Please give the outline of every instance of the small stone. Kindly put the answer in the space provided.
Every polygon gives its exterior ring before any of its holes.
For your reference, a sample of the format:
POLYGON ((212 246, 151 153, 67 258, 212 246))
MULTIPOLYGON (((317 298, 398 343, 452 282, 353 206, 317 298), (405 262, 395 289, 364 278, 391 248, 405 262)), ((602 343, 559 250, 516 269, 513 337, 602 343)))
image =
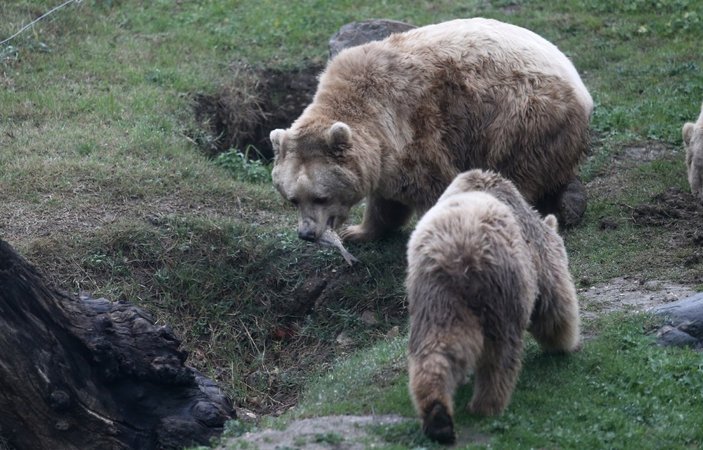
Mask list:
POLYGON ((644 288, 644 289, 652 291, 656 291, 660 289, 660 284, 658 281, 650 280, 645 282, 641 284, 644 288))
POLYGON ((243 422, 254 423, 258 420, 258 416, 252 411, 248 409, 244 408, 237 408, 236 413, 237 419, 243 421, 243 422))
POLYGON ((373 326, 378 324, 378 319, 376 318, 376 314, 372 311, 370 310, 366 310, 362 313, 361 317, 361 321, 366 325, 369 326, 373 326))
POLYGON ((400 334, 399 326, 393 326, 386 334, 386 338, 388 339, 392 339, 398 337, 400 334))
POLYGON ((678 300, 678 297, 674 294, 670 292, 667 292, 664 296, 664 302, 670 303, 678 300))
POLYGON ((342 331, 337 337, 336 339, 336 343, 343 347, 348 347, 352 345, 353 345, 354 341, 348 334, 346 331, 342 331))

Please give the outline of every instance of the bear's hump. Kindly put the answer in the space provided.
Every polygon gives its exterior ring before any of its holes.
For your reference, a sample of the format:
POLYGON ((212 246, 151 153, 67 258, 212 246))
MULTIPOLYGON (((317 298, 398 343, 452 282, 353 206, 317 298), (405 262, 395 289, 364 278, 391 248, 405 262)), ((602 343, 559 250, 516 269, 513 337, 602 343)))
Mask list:
POLYGON ((481 18, 458 19, 422 27, 393 35, 385 40, 366 45, 377 45, 407 53, 431 53, 444 59, 465 60, 487 58, 497 64, 515 65, 516 69, 537 74, 553 75, 568 81, 573 88, 582 106, 590 114, 593 108, 593 100, 572 62, 556 46, 539 35, 525 28, 491 19, 481 18))

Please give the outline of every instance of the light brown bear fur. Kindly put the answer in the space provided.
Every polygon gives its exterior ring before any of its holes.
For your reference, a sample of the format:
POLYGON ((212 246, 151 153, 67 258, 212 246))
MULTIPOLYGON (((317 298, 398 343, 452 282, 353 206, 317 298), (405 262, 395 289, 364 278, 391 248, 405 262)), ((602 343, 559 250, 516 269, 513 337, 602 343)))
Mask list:
POLYGON ((467 408, 475 414, 490 415, 501 413, 509 402, 521 367, 524 331, 529 330, 544 349, 551 352, 571 352, 579 347, 579 309, 563 242, 556 230, 557 220, 552 214, 541 220, 537 212, 528 205, 511 182, 492 172, 474 170, 458 175, 434 207, 423 216, 411 236, 408 246, 408 270, 406 282, 410 313, 409 368, 411 397, 423 423, 423 429, 430 438, 447 443, 454 441, 453 418, 453 395, 470 370, 475 370, 473 397, 467 408))
POLYGON ((350 207, 366 197, 366 209, 362 224, 348 228, 341 233, 346 240, 367 240, 404 225, 414 210, 421 214, 431 207, 456 175, 471 168, 495 169, 513 181, 532 205, 543 196, 560 190, 574 175, 577 166, 589 147, 588 123, 593 104, 591 98, 570 61, 554 45, 526 29, 488 19, 479 18, 441 23, 390 36, 384 40, 346 49, 332 59, 321 76, 314 100, 288 130, 273 130, 270 136, 276 157, 272 175, 275 187, 300 210, 299 237, 317 241, 327 227, 339 227, 346 219, 350 207))
POLYGON ((688 179, 692 194, 697 197, 699 201, 703 202, 703 104, 700 115, 695 123, 688 122, 684 125, 682 130, 684 145, 686 149, 686 160, 688 179))

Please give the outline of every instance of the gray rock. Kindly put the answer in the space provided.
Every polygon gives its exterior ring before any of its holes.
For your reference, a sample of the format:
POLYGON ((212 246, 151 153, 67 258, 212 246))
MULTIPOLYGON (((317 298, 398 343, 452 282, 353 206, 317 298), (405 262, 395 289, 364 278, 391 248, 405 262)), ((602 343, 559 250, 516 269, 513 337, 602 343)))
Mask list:
POLYGON ((376 429, 390 427, 413 420, 393 415, 383 416, 329 416, 296 420, 289 423, 285 430, 267 429, 248 432, 237 438, 230 439, 218 445, 217 450, 221 450, 233 448, 253 448, 261 450, 272 450, 288 448, 303 448, 309 450, 324 450, 329 449, 360 450, 382 446, 386 443, 378 432, 372 430, 376 429))
POLYGON ((371 19, 346 24, 341 27, 339 31, 332 36, 329 41, 329 58, 331 59, 342 50, 351 47, 386 38, 394 33, 404 32, 416 27, 403 22, 384 19, 371 19))
POLYGON ((657 340, 660 345, 671 346, 690 346, 697 349, 703 349, 703 292, 689 297, 673 302, 656 307, 651 311, 655 314, 665 318, 665 324, 657 333, 657 340))

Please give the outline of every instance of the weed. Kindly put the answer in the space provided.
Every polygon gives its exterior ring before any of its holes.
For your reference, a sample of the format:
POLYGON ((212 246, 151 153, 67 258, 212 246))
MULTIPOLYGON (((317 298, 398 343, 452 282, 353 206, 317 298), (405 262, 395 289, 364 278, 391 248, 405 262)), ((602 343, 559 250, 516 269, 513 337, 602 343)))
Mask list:
POLYGON ((255 429, 253 425, 249 423, 238 420, 230 420, 225 423, 225 428, 222 435, 223 439, 234 437, 238 437, 242 435, 255 429))
POLYGON ((254 147, 248 147, 244 153, 234 150, 222 153, 215 158, 216 164, 224 168, 233 175, 235 179, 253 183, 265 183, 271 181, 271 167, 259 159, 255 160, 249 158, 249 151, 254 147))
POLYGON ((342 436, 337 433, 331 432, 326 433, 321 433, 315 434, 314 438, 314 442, 320 444, 326 444, 334 446, 341 444, 344 440, 342 436))

